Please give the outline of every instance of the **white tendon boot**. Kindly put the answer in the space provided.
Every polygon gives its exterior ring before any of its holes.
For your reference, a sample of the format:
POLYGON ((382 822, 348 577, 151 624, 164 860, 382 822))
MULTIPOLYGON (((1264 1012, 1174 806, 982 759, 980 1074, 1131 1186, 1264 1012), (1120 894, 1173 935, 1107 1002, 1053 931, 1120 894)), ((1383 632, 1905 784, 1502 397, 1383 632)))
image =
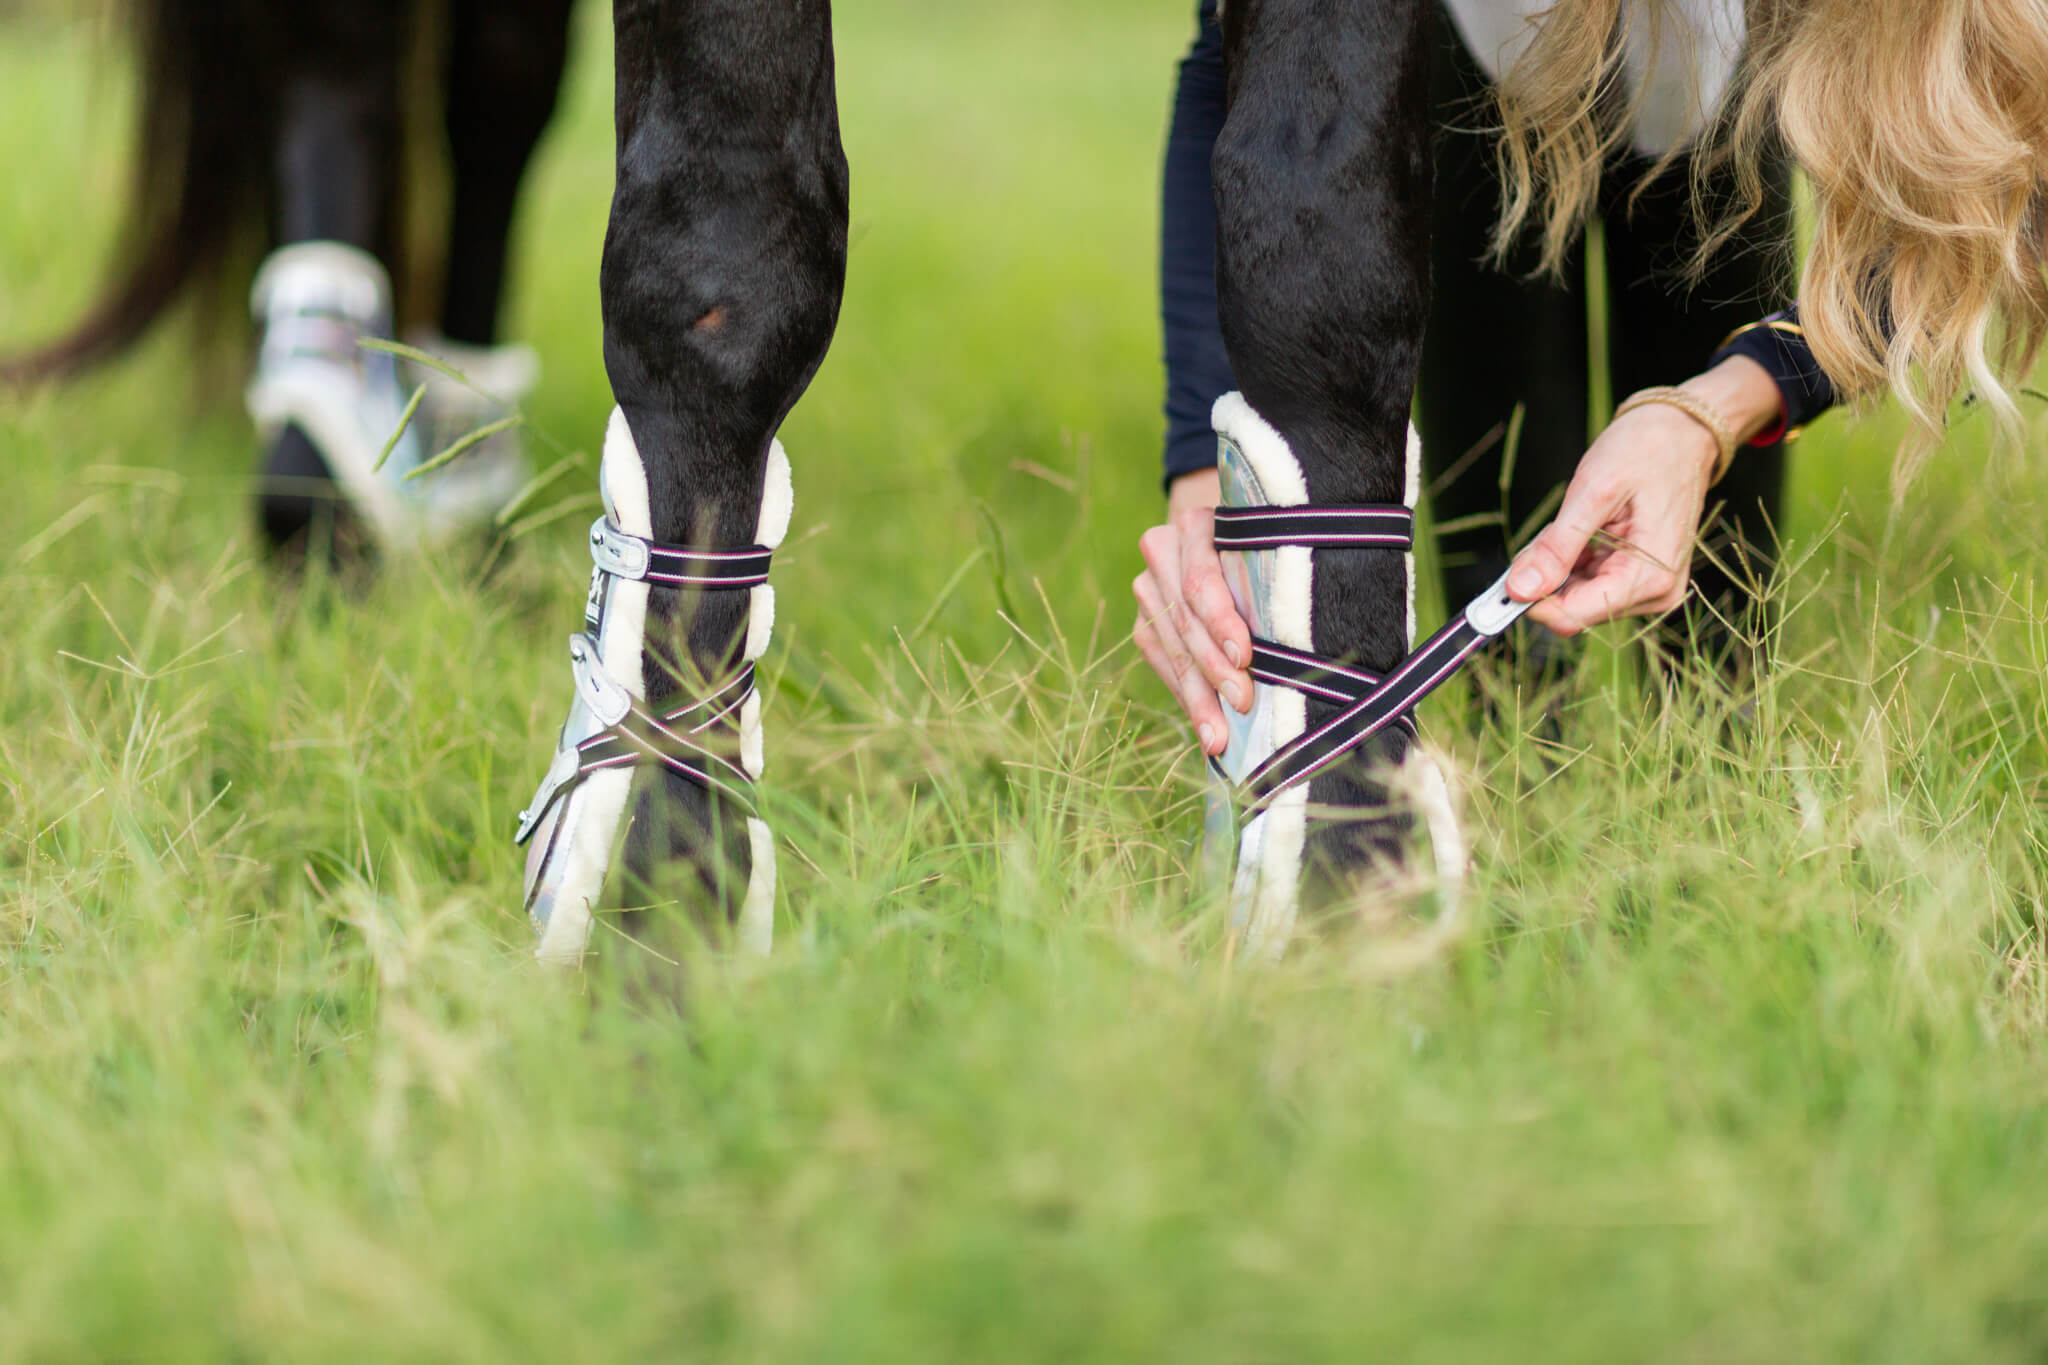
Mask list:
POLYGON ((321 454, 348 504, 364 520, 380 549, 401 554, 419 547, 420 527, 402 478, 422 461, 419 440, 410 430, 401 435, 379 468, 385 445, 399 425, 406 403, 392 354, 362 345, 363 340, 391 338, 390 290, 385 270, 370 253, 336 242, 310 242, 284 247, 266 258, 252 286, 251 307, 263 334, 257 367, 245 393, 249 413, 266 442, 287 424, 297 424, 321 454))
POLYGON ((473 387, 364 343, 392 336, 390 286, 381 263, 359 248, 332 242, 309 242, 283 247, 266 258, 252 286, 251 309, 263 333, 257 366, 245 393, 249 413, 266 443, 288 424, 299 426, 323 459, 346 503, 366 524, 380 550, 390 554, 408 554, 486 524, 524 485, 528 471, 513 428, 478 443, 440 467, 417 473, 432 456, 464 435, 510 414, 537 377, 537 361, 525 347, 469 348, 442 342, 428 348, 469 377, 473 387), (413 387, 424 382, 428 391, 409 421, 405 413, 413 387))
POLYGON ((771 445, 755 545, 741 549, 695 549, 654 543, 646 473, 622 412, 615 408, 607 434, 600 476, 606 515, 592 528, 593 571, 584 631, 569 642, 576 693, 550 769, 521 823, 519 842, 529 843, 524 904, 538 936, 537 957, 546 962, 571 965, 581 961, 631 794, 635 766, 657 763, 746 807, 751 869, 736 928, 741 947, 764 955, 771 945, 775 873, 774 845, 769 829, 752 811, 751 786, 764 768, 760 698, 753 688, 753 665, 766 650, 774 620, 773 590, 765 583, 769 555, 785 537, 793 505, 788 461, 779 441, 771 445), (741 673, 710 685, 708 696, 686 698, 657 716, 646 709, 643 669, 649 591, 652 584, 716 591, 745 589, 751 598, 741 673), (741 735, 737 762, 699 734, 735 718, 741 735))
MULTIPOLYGON (((1325 518, 1351 517, 1358 528, 1302 536, 1309 541, 1229 550, 1219 521, 1218 544, 1231 592, 1254 637, 1254 704, 1247 715, 1224 706, 1230 741, 1223 755, 1212 761, 1205 829, 1206 858, 1213 877, 1230 877, 1229 923, 1233 938, 1252 959, 1275 959, 1283 952, 1295 926, 1311 815, 1307 780, 1288 786, 1245 820, 1240 804, 1243 785, 1277 752, 1305 736, 1308 691, 1332 701, 1362 695, 1378 678, 1313 658, 1314 544, 1408 546, 1404 510, 1327 509, 1325 518), (1326 690, 1331 682, 1354 689, 1345 695, 1326 690)), ((1309 508, 1306 476, 1283 436, 1234 392, 1216 402, 1212 419, 1218 434, 1222 509, 1309 508)), ((1464 875, 1465 848, 1441 768, 1419 743, 1410 743, 1403 773, 1390 775, 1389 787, 1408 796, 1428 835, 1437 872, 1448 893, 1464 875)), ((1406 509, 1411 512, 1419 496, 1420 444, 1411 425, 1407 452, 1406 509)), ((1412 648, 1415 628, 1413 553, 1404 553, 1407 581, 1407 640, 1412 648)), ((1256 541, 1256 519, 1234 534, 1256 541)))
MULTIPOLYGON (((517 344, 479 346, 456 342, 429 331, 408 333, 407 344, 432 357, 443 369, 404 357, 399 371, 404 388, 424 387, 424 396, 412 424, 426 459, 516 415, 540 378, 539 358, 532 348, 517 344)), ((436 542, 490 522, 525 486, 532 473, 517 423, 473 441, 457 458, 413 481, 419 486, 416 503, 425 540, 436 542)))

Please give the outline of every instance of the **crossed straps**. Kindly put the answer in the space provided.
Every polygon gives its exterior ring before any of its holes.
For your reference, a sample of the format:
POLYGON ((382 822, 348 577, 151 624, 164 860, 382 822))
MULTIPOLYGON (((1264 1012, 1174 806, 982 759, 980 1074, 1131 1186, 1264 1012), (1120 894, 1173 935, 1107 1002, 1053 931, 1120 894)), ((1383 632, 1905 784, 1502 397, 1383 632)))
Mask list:
MULTIPOLYGON (((699 787, 720 792, 754 814, 753 780, 741 764, 705 734, 739 710, 754 690, 755 668, 750 661, 707 696, 658 715, 648 711, 604 667, 594 629, 571 637, 569 649, 577 698, 603 728, 581 740, 570 741, 566 729, 554 759, 531 806, 522 813, 515 843, 527 844, 552 805, 592 773, 653 760, 699 787)), ((589 546, 599 575, 702 590, 745 590, 766 583, 773 551, 761 545, 726 552, 663 544, 626 533, 601 516, 591 529, 589 546)))
MULTIPOLYGON (((1392 723, 1415 732, 1414 709, 1485 644, 1500 635, 1532 605, 1512 600, 1505 591, 1505 575, 1383 678, 1342 663, 1254 636, 1250 672, 1260 682, 1287 687, 1322 701, 1345 704, 1336 715, 1277 750, 1245 777, 1238 791, 1246 820, 1263 811, 1279 794, 1306 783, 1392 723)), ((1217 550, 1258 550, 1283 547, 1410 549, 1413 511, 1402 504, 1349 506, 1217 508, 1215 542, 1217 550)))

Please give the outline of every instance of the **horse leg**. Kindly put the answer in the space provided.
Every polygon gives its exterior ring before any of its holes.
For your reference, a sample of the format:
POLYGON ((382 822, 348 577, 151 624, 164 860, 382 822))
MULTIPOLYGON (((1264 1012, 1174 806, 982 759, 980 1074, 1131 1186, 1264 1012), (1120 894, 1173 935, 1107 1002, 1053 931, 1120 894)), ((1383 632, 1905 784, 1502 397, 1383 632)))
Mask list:
POLYGON ((259 523, 274 545, 335 529, 336 481, 349 506, 381 543, 405 542, 410 530, 403 504, 370 473, 402 405, 392 358, 359 348, 360 340, 392 333, 389 277, 380 259, 394 238, 399 140, 399 72, 409 0, 374 0, 345 4, 326 2, 279 9, 274 221, 280 246, 259 270, 252 301, 265 338, 248 396, 252 416, 268 442, 258 486, 259 523))
MULTIPOLYGON (((555 108, 568 53, 571 0, 451 0, 442 99, 450 167, 450 202, 438 328, 417 328, 406 339, 445 366, 405 365, 404 387, 424 386, 425 398, 414 420, 422 451, 439 451, 515 413, 540 376, 539 357, 529 345, 497 342, 513 222, 526 169, 555 108)), ((516 425, 471 443, 458 463, 424 477, 437 522, 454 527, 483 523, 527 485, 531 472, 516 425)))
MULTIPOLYGON (((1223 8, 1230 109, 1213 158, 1218 214, 1218 301, 1224 338, 1241 391, 1216 407, 1227 455, 1241 451, 1261 501, 1328 505, 1415 502, 1417 471, 1408 418, 1427 306, 1431 169, 1428 106, 1429 0, 1232 0, 1223 8)), ((1304 870, 1319 879, 1350 876, 1379 857, 1398 856, 1409 824, 1390 804, 1386 769, 1405 760, 1410 736, 1391 724, 1351 757, 1276 800, 1241 846, 1239 909, 1255 947, 1274 952, 1286 937, 1304 870)), ((1280 642, 1383 675, 1403 658, 1412 635, 1412 563, 1399 548, 1279 549, 1255 627, 1298 637, 1280 642)), ((1339 704, 1275 690, 1271 702, 1280 743, 1336 713, 1339 704)))
POLYGON ((444 117, 452 164, 449 242, 439 326, 445 338, 471 347, 487 347, 495 343, 512 221, 524 172, 554 110, 567 56, 571 0, 455 0, 451 7, 444 117))
MULTIPOLYGON (((822 361, 836 324, 845 271, 848 177, 839 135, 828 0, 616 0, 616 184, 600 279, 606 365, 617 402, 600 471, 609 526, 593 530, 601 544, 584 649, 628 695, 605 702, 629 729, 647 715, 688 715, 686 764, 661 760, 635 803, 625 855, 633 904, 676 901, 735 927, 743 943, 765 949, 772 917, 773 843, 738 789, 761 771, 759 698, 730 702, 766 643, 774 607, 767 587, 673 585, 620 567, 643 543, 717 553, 776 545, 790 516, 787 465, 774 434, 822 361)), ((555 770, 529 814, 528 906, 545 959, 575 961, 583 952, 630 792, 631 761, 575 777, 577 744, 598 731, 573 708, 555 770)), ((721 579, 718 561, 669 560, 705 571, 671 576, 721 579)), ((652 927, 644 910, 624 918, 626 932, 644 936, 652 927)), ((581 699, 594 669, 578 662, 581 699)))

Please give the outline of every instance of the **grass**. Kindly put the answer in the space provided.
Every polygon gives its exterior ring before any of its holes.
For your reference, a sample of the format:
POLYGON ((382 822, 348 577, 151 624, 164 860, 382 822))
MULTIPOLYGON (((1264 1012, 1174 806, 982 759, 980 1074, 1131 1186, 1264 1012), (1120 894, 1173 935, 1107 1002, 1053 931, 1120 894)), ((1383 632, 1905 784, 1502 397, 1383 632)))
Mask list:
MULTIPOLYGON (((466 559, 354 600, 324 584, 285 589, 257 561, 245 500, 250 441, 233 402, 195 401, 189 340, 173 328, 120 368, 69 390, 0 399, 0 791, 0 1359, 2037 1360, 2048 1347, 2048 971, 2044 794, 2048 601, 2036 569, 2048 474, 1991 457, 1971 424, 1899 514, 1885 491, 1893 426, 1830 420, 1798 450, 1780 669, 1746 718, 1710 691, 1649 688, 1623 631, 1558 695, 1558 736, 1535 739, 1526 696, 1484 723, 1466 688, 1430 704, 1427 731, 1454 755, 1478 858, 1465 931, 1424 953, 1405 908, 1348 914, 1269 971, 1227 965, 1216 903, 1194 881, 1197 775, 1184 738, 1123 644, 1136 536, 1157 508, 1152 187, 1180 6, 872 2, 839 20, 857 242, 839 344, 785 435, 798 469, 798 520, 779 581, 768 797, 785 845, 776 955, 765 964, 704 958, 688 1023, 645 1018, 532 966, 509 830, 549 754, 584 574, 574 516, 522 536, 487 583, 466 559)), ((93 33, 30 10, 0 29, 0 338, 41 333, 89 295, 119 184, 123 88, 93 33)), ((546 356, 535 426, 589 453, 606 414, 594 285, 609 162, 606 52, 597 14, 529 200, 514 317, 546 356)))

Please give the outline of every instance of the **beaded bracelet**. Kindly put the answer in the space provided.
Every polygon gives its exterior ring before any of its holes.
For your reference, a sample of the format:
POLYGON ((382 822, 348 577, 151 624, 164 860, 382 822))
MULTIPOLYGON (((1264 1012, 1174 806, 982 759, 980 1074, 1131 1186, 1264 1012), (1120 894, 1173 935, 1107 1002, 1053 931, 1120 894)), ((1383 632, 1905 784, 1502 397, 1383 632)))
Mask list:
POLYGON ((1634 409, 1655 404, 1670 406, 1683 411, 1708 430, 1718 444, 1718 454, 1709 485, 1717 484, 1731 467, 1739 442, 1735 429, 1710 403, 1687 390, 1673 386, 1658 386, 1641 390, 1624 401, 1614 414, 1616 420, 1634 409))

